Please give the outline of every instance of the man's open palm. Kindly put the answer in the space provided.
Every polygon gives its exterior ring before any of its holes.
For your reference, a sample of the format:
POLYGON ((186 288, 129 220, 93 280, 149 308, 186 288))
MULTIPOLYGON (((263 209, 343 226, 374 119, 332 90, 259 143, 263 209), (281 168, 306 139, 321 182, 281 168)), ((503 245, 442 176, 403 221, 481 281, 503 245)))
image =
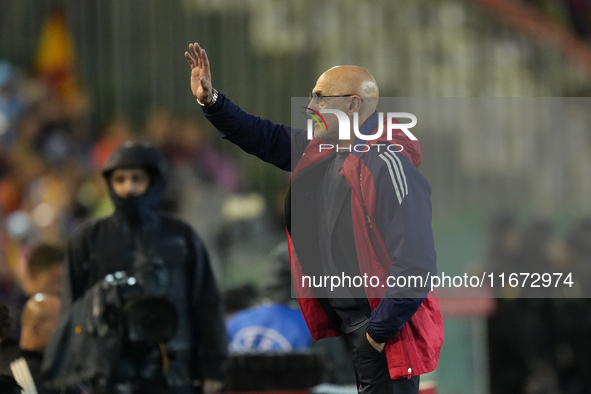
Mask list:
POLYGON ((208 58, 205 50, 200 47, 198 43, 190 43, 188 52, 185 52, 185 56, 191 68, 191 89, 194 96, 203 104, 208 104, 212 99, 212 88, 210 67, 208 58))

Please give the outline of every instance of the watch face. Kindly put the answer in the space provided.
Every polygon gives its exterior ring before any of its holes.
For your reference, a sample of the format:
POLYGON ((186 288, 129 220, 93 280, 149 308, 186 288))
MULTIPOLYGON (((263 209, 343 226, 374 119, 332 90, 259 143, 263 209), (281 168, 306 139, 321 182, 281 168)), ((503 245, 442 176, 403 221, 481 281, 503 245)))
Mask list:
MULTIPOLYGON (((217 90, 213 89, 212 92, 212 99, 210 104, 212 105, 216 102, 218 97, 218 93, 217 90)), ((200 102, 199 99, 196 99, 199 105, 203 107, 207 106, 206 105, 200 102)))

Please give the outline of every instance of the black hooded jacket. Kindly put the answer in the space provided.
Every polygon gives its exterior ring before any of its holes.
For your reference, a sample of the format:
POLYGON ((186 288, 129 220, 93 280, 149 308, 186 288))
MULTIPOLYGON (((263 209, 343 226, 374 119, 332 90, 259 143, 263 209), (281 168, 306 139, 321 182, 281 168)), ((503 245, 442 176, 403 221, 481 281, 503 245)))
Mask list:
POLYGON ((167 170, 164 159, 156 149, 148 144, 126 143, 115 151, 108 160, 103 171, 115 208, 114 215, 85 223, 74 232, 68 243, 65 282, 62 298, 62 312, 66 312, 73 302, 84 296, 85 292, 107 275, 119 271, 130 271, 139 254, 156 261, 168 270, 168 298, 177 307, 178 327, 175 335, 166 345, 171 365, 184 374, 188 374, 191 380, 207 378, 221 380, 222 365, 227 353, 227 341, 221 301, 210 266, 207 252, 202 241, 186 223, 157 212, 157 208, 164 194, 167 170), (114 193, 109 181, 110 173, 117 168, 146 168, 151 176, 150 187, 141 196, 128 199, 121 198, 114 193))

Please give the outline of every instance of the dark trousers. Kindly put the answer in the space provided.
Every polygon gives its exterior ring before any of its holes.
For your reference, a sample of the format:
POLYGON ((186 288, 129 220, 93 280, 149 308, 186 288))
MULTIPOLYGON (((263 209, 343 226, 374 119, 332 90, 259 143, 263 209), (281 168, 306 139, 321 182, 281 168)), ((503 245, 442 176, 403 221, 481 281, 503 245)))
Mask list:
POLYGON ((414 376, 410 379, 402 379, 394 380, 390 379, 385 352, 380 353, 371 346, 366 337, 365 325, 353 332, 346 335, 356 374, 358 394, 418 394, 419 390, 419 376, 414 376))

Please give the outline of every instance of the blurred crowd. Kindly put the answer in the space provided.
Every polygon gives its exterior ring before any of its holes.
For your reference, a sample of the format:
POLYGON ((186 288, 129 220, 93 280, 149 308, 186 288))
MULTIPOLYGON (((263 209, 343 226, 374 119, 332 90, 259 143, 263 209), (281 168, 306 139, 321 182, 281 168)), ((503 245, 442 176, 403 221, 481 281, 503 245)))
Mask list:
POLYGON ((73 229, 86 219, 109 215, 113 208, 100 170, 111 152, 125 141, 146 140, 153 142, 166 156, 170 167, 169 186, 163 209, 183 217, 205 238, 215 258, 219 253, 214 246, 226 244, 228 222, 237 221, 235 211, 241 211, 244 220, 244 205, 252 204, 253 198, 258 202, 247 219, 259 217, 265 209, 265 201, 259 196, 243 199, 239 193, 246 190, 241 172, 236 164, 209 143, 207 131, 196 118, 181 118, 161 108, 151 111, 138 129, 124 116, 116 116, 98 127, 91 98, 81 89, 56 90, 46 80, 28 75, 8 62, 0 61, 0 224, 0 293, 0 297, 9 293, 14 286, 22 280, 31 248, 42 241, 62 245, 73 229))
POLYGON ((485 272, 505 273, 506 278, 510 273, 561 273, 565 276, 572 272, 572 287, 561 284, 555 287, 554 279, 549 288, 511 287, 506 283, 504 288, 496 287, 497 305, 496 311, 489 319, 490 380, 492 393, 526 393, 530 394, 555 393, 585 393, 591 391, 591 380, 588 373, 591 369, 591 342, 588 337, 591 330, 591 303, 587 284, 591 282, 591 218, 582 218, 562 237, 555 236, 553 222, 543 219, 534 219, 522 227, 515 216, 505 212, 494 216, 490 221, 488 232, 488 252, 482 267, 485 272))

